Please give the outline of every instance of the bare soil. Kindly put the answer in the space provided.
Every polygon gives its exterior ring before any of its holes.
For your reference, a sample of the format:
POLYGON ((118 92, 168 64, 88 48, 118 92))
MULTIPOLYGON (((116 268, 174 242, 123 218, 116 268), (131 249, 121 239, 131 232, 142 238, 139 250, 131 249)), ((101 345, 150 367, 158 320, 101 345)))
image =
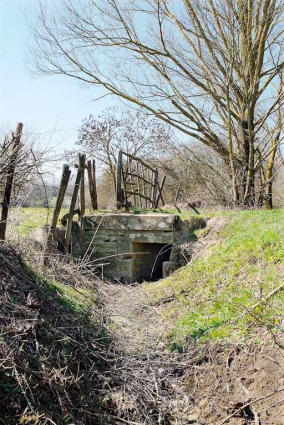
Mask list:
MULTIPOLYGON (((132 381, 133 389, 128 385, 128 394, 137 395, 136 401, 143 396, 142 386, 155 391, 152 403, 159 405, 160 423, 157 415, 144 424, 174 424, 219 425, 223 424, 240 425, 284 425, 284 350, 273 343, 268 333, 261 336, 261 345, 248 341, 242 344, 229 344, 197 347, 189 342, 186 353, 181 354, 168 352, 163 334, 169 331, 169 325, 162 313, 162 307, 152 307, 145 293, 138 287, 126 287, 111 285, 104 288, 107 298, 108 311, 115 325, 114 330, 118 339, 118 344, 125 357, 125 381, 132 381)), ((124 402, 120 401, 120 415, 124 414, 124 403, 128 405, 124 397, 124 402)), ((115 389, 110 397, 117 398, 115 389)))

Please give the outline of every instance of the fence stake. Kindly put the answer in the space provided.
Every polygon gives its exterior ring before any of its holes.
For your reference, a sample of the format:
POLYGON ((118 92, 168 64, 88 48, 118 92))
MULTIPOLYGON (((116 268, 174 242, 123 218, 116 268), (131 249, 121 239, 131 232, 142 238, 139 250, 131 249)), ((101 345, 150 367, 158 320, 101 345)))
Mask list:
POLYGON ((122 150, 120 150, 118 156, 117 170, 116 193, 117 209, 122 209, 122 197, 123 199, 122 189, 122 150))
POLYGON ((67 189, 70 178, 71 172, 68 165, 66 163, 63 167, 62 177, 61 180, 59 190, 57 197, 52 219, 50 230, 48 234, 47 242, 45 251, 44 260, 44 264, 48 266, 49 260, 49 258, 52 247, 52 243, 61 208, 63 203, 65 194, 67 189))
POLYGON ((80 193, 80 201, 81 219, 85 214, 85 167, 86 155, 84 154, 80 156, 79 161, 79 166, 81 169, 81 174, 80 193))
MULTIPOLYGON (((71 237, 72 225, 73 217, 79 190, 80 186, 82 171, 80 165, 79 165, 77 172, 74 189, 71 200, 68 218, 67 225, 67 227, 65 235, 65 253, 69 253, 69 248, 71 237)), ((81 156, 79 153, 79 157, 81 158, 81 156)), ((80 164, 80 160, 79 163, 80 164)))
POLYGON ((158 171, 156 168, 154 172, 153 187, 152 204, 152 208, 156 208, 157 188, 158 190, 158 171))
POLYGON ((162 183, 161 181, 161 185, 160 187, 159 182, 157 183, 158 185, 159 194, 157 198, 156 205, 155 209, 156 208, 158 208, 159 201, 161 200, 164 207, 165 204, 164 199, 162 193, 163 188, 166 180, 166 176, 163 176, 162 183))
POLYGON ((96 163, 94 159, 93 160, 92 164, 93 166, 93 182, 94 198, 94 209, 97 210, 98 208, 98 203, 97 192, 96 175, 96 163))
POLYGON ((21 137, 23 129, 23 124, 18 122, 17 126, 16 131, 14 138, 12 153, 9 161, 8 170, 2 205, 2 208, 0 224, 0 243, 3 243, 5 239, 7 223, 8 216, 12 189, 17 159, 19 151, 21 137))
POLYGON ((92 167, 92 163, 90 159, 87 164, 88 181, 89 185, 89 189, 91 201, 92 209, 95 210, 97 209, 97 197, 95 185, 95 179, 93 178, 92 167))
POLYGON ((84 238, 84 223, 85 209, 86 211, 85 204, 85 168, 86 156, 87 155, 83 154, 79 156, 79 166, 81 169, 81 173, 80 194, 80 213, 79 217, 80 227, 80 243, 83 244, 84 238))
POLYGON ((142 200, 141 196, 140 179, 140 168, 139 163, 140 162, 136 161, 137 176, 136 178, 137 186, 139 194, 139 198, 140 208, 142 208, 142 200))

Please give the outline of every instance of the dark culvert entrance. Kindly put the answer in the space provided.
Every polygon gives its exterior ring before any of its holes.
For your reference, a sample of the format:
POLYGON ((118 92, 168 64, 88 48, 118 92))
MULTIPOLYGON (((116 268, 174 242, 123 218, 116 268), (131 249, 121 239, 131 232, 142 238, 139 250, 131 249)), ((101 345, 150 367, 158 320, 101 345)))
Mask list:
POLYGON ((162 278, 163 264, 165 261, 169 261, 171 252, 172 245, 167 244, 155 243, 141 243, 136 242, 132 244, 133 259, 132 264, 133 269, 132 270, 133 280, 140 283, 143 281, 156 281, 162 278))

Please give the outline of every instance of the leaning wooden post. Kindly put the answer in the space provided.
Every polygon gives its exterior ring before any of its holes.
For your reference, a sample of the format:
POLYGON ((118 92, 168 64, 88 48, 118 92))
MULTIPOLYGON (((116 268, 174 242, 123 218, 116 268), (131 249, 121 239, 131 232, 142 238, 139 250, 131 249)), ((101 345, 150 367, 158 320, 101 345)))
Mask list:
POLYGON ((158 189, 158 171, 159 170, 155 169, 153 179, 153 187, 152 204, 152 208, 156 208, 157 191, 158 189))
POLYGON ((136 179, 138 192, 139 194, 139 203, 141 209, 142 207, 142 202, 141 193, 140 180, 140 176, 139 163, 140 162, 136 161, 136 165, 137 175, 136 179))
POLYGON ((70 179, 71 171, 66 163, 63 167, 62 177, 61 180, 59 190, 57 197, 52 219, 50 230, 48 236, 47 241, 44 258, 44 264, 48 266, 49 260, 49 258, 52 247, 52 243, 60 212, 68 185, 70 179))
POLYGON ((81 169, 81 175, 80 194, 80 206, 81 216, 82 218, 85 214, 85 167, 86 155, 84 154, 79 157, 79 166, 81 169))
POLYGON ((159 201, 161 200, 164 207, 165 204, 162 192, 163 190, 164 185, 166 180, 166 176, 163 176, 162 183, 161 181, 161 186, 160 186, 158 181, 158 186, 159 194, 157 198, 156 204, 156 208, 158 208, 159 201))
POLYGON ((123 200, 122 183, 122 154, 123 154, 122 150, 120 150, 118 155, 117 170, 116 189, 116 197, 117 209, 122 209, 123 205, 122 198, 123 200))
POLYGON ((93 187, 94 205, 94 210, 97 210, 98 208, 97 188, 96 177, 96 163, 94 159, 93 159, 92 163, 93 167, 93 187))
POLYGON ((87 165, 88 182, 89 186, 89 190, 91 202, 91 206, 94 211, 96 208, 95 200, 94 195, 94 188, 92 170, 92 161, 90 160, 88 160, 87 165))
POLYGON ((84 226, 85 206, 85 170, 86 156, 84 153, 83 155, 79 155, 79 168, 81 169, 81 173, 80 194, 80 213, 79 217, 80 227, 80 243, 82 244, 84 240, 84 226))
POLYGON ((179 184, 176 194, 175 200, 174 203, 175 208, 177 205, 178 200, 181 188, 181 184, 179 184))
POLYGON ((18 122, 17 126, 16 131, 14 138, 14 142, 12 148, 12 152, 7 169, 7 176, 2 205, 2 208, 0 224, 0 243, 3 243, 5 239, 7 223, 9 209, 14 177, 17 159, 19 151, 21 137, 23 129, 23 124, 18 122))
POLYGON ((80 186, 82 171, 80 165, 79 166, 77 172, 74 189, 71 200, 69 211, 66 231, 65 236, 65 253, 69 253, 69 248, 71 237, 72 225, 73 217, 79 190, 80 186))

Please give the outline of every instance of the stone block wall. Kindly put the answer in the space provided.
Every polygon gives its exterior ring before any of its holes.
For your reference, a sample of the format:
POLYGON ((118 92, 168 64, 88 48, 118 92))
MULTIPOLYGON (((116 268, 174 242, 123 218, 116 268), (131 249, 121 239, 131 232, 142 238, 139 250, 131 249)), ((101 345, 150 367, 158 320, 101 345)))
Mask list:
POLYGON ((133 282, 137 280, 143 280, 144 274, 146 280, 147 272, 154 261, 159 250, 159 246, 167 245, 171 246, 174 242, 175 237, 175 233, 179 228, 179 218, 175 216, 163 214, 143 215, 121 214, 98 214, 84 218, 84 232, 82 244, 79 241, 79 234, 75 227, 72 233, 73 247, 73 254, 77 257, 81 257, 87 252, 93 265, 99 264, 103 264, 104 276, 124 282, 133 282), (149 254, 139 254, 139 244, 143 244, 142 253, 146 247, 149 254), (140 266, 145 269, 145 273, 142 273, 138 270, 140 266))
MULTIPOLYGON (((188 230, 178 216, 166 214, 151 214, 139 215, 123 213, 114 213, 112 214, 95 214, 84 218, 84 224, 83 240, 80 241, 78 227, 74 226, 72 233, 72 252, 75 257, 88 256, 93 266, 100 265, 99 269, 103 269, 104 276, 120 282, 133 282, 147 280, 155 280, 162 277, 163 264, 171 259, 171 248, 176 245, 178 241, 185 240, 188 236, 188 230)), ((163 270, 169 270, 165 266, 163 270)))

